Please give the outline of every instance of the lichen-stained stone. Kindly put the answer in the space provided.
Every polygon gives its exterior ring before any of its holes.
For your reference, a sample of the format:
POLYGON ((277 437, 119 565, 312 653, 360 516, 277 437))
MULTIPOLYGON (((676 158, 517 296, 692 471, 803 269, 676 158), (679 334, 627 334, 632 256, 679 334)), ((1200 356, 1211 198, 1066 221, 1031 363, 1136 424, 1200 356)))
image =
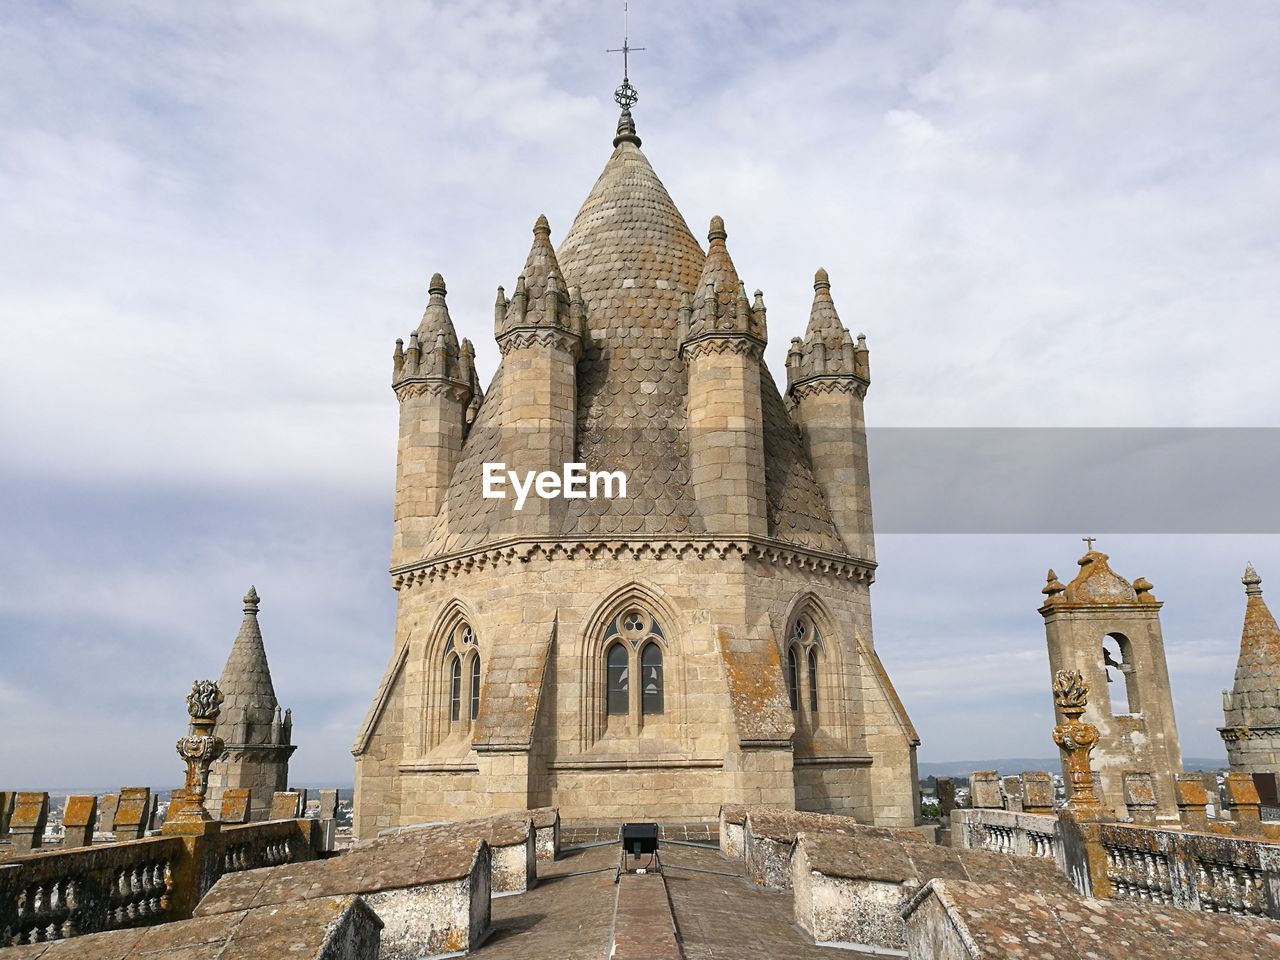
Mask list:
POLYGON ((6 960, 199 960, 274 960, 285 957, 298 960, 371 960, 379 955, 379 939, 383 924, 361 897, 348 896, 313 899, 174 922, 147 928, 96 933, 55 942, 16 947, 5 951, 6 960))
MULTIPOLYGON (((498 895, 524 892, 537 882, 537 842, 533 812, 525 811, 444 825, 404 828, 393 833, 391 837, 407 837, 417 832, 426 832, 441 837, 448 837, 463 843, 482 841, 488 845, 491 856, 491 889, 498 895)), ((369 845, 358 848, 361 856, 377 857, 377 845, 391 838, 381 838, 369 845)))
MULTIPOLYGON (((1145 771, 1151 774, 1155 798, 1154 818, 1172 823, 1178 812, 1174 779, 1181 770, 1181 754, 1159 616, 1162 604, 1153 596, 1151 583, 1140 576, 1131 583, 1110 568, 1108 555, 1093 549, 1089 549, 1077 562, 1080 572, 1064 586, 1051 569, 1041 592, 1046 599, 1038 611, 1044 619, 1051 677, 1061 670, 1079 672, 1090 696, 1082 721, 1097 728, 1097 740, 1090 756, 1094 793, 1107 815, 1126 817, 1123 777, 1127 771, 1145 771)), ((1062 754, 1070 804, 1073 787, 1066 767, 1068 752, 1062 754)))
POLYGON ((89 845, 92 841, 95 826, 97 803, 97 797, 90 795, 74 795, 67 798, 63 816, 64 837, 63 844, 64 849, 89 845))
POLYGON ((738 804, 725 804, 720 807, 719 818, 719 841, 721 853, 727 858, 736 860, 743 859, 745 852, 745 827, 748 807, 738 804))
POLYGON ((252 792, 251 788, 230 788, 223 792, 218 819, 225 823, 234 824, 241 824, 249 822, 251 816, 252 792))
POLYGON ((856 945, 876 951, 902 951, 906 948, 900 909, 922 885, 935 878, 1017 883, 1026 891, 1075 895, 1069 881, 1053 862, 973 850, 962 850, 923 843, 869 836, 865 831, 850 834, 801 832, 797 836, 790 863, 796 922, 818 942, 856 945))
POLYGON ((1177 958, 1181 960, 1273 960, 1280 955, 1280 930, 1274 922, 1225 914, 1182 910, 1171 907, 1086 898, 1078 895, 1029 890, 1017 881, 982 882, 936 879, 923 886, 903 908, 908 955, 915 960, 969 960, 1024 957, 1048 960, 1144 960, 1148 958, 1177 958))
POLYGON ((491 852, 484 841, 451 829, 422 829, 380 839, 335 858, 225 875, 208 893, 194 912, 197 917, 216 917, 229 912, 270 907, 319 898, 359 894, 385 923, 380 956, 392 960, 427 957, 474 950, 489 929, 491 852))
MULTIPOLYGON (((869 594, 875 568, 861 402, 869 378, 862 341, 844 368, 817 371, 803 411, 788 382, 784 398, 760 354, 766 333, 763 294, 748 295, 714 227, 713 258, 697 242, 633 136, 619 140, 570 229, 555 246, 556 226, 539 217, 523 272, 498 290, 492 316, 502 361, 484 393, 464 361, 463 316, 446 320, 442 277, 430 283, 432 319, 393 353, 393 386, 401 403, 392 574, 398 596, 396 633, 382 678, 356 739, 355 835, 368 839, 386 828, 553 805, 570 819, 708 822, 723 803, 797 805, 890 825, 914 824, 920 807, 912 757, 919 738, 874 649, 869 594), (525 502, 484 495, 484 465, 557 471, 568 461, 628 475, 626 496, 525 502), (784 675, 787 645, 801 619, 821 629, 820 661, 797 678, 794 710, 784 675), (621 642, 629 660, 627 703, 606 708, 606 655, 621 642), (692 317, 704 270, 717 306, 692 317), (617 626, 631 615, 656 629, 626 636, 617 626), (689 353, 692 320, 707 353, 689 353), (823 392, 839 379, 837 403, 823 392), (642 685, 640 656, 651 654, 642 685), (817 442, 829 427, 839 439, 817 442)), ((853 343, 831 308, 822 334, 853 343)))
POLYGON ((39 849, 42 845, 48 814, 49 796, 47 792, 18 792, 15 797, 14 807, 9 824, 11 840, 15 854, 21 855, 39 849))
POLYGON ((747 876, 755 884, 774 889, 789 889, 792 880, 791 859, 797 835, 802 832, 838 835, 848 837, 859 835, 881 839, 892 839, 908 843, 928 843, 923 835, 911 829, 878 827, 861 823, 853 818, 769 807, 748 808, 744 831, 744 856, 747 876))
POLYGON ((529 811, 535 833, 536 860, 541 861, 555 861, 560 854, 561 840, 561 821, 559 810, 554 807, 545 807, 529 811))

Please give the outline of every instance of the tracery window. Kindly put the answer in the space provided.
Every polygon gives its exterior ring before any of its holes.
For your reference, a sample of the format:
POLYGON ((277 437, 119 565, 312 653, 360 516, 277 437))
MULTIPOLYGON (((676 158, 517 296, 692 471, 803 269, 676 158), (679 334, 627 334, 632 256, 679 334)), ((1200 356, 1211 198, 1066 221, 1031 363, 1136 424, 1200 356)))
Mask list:
POLYGON ((637 722, 644 717, 654 717, 665 713, 665 687, 664 664, 666 639, 664 631, 658 620, 639 607, 627 609, 612 620, 605 629, 605 711, 608 717, 628 717, 637 722), (639 678, 638 684, 631 681, 635 676, 639 678))
POLYGON ((450 729, 455 732, 466 732, 478 715, 481 686, 481 661, 475 635, 469 624, 462 622, 454 629, 446 643, 444 654, 448 680, 449 700, 448 714, 450 729))
POLYGON ((805 718, 810 725, 817 726, 820 715, 822 640, 817 626, 811 615, 805 614, 796 619, 790 632, 786 653, 785 670, 789 701, 793 712, 807 714, 805 718))

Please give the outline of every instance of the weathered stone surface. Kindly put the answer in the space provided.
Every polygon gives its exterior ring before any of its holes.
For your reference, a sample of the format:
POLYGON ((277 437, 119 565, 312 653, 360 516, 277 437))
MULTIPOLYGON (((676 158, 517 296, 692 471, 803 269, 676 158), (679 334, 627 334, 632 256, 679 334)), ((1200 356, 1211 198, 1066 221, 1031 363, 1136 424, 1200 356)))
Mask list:
POLYGON ((904 950, 904 932, 899 910, 923 884, 936 877, 1014 882, 1029 891, 1068 895, 1074 892, 1067 878, 1052 861, 1012 857, 980 850, 962 850, 855 834, 802 834, 797 838, 791 863, 795 921, 819 943, 853 944, 876 950, 904 950))
POLYGON ((933 960, 975 960, 979 958, 1021 956, 1060 960, 1088 957, 1097 960, 1134 960, 1138 957, 1167 957, 1182 960, 1264 960, 1280 956, 1280 930, 1272 922, 1217 914, 1192 912, 1146 904, 1127 904, 1048 892, 1032 891, 1015 882, 978 882, 937 878, 924 887, 903 909, 909 957, 933 960))
POLYGON ((243 619, 217 684, 225 697, 214 733, 225 741, 225 755, 210 767, 207 805, 211 811, 227 822, 236 822, 220 815, 224 792, 231 789, 247 789, 251 792, 249 820, 271 819, 272 794, 287 790, 289 759, 296 748, 292 743, 292 719, 290 710, 282 710, 275 694, 258 617, 260 598, 251 586, 243 599, 243 619))
POLYGON ((237 873, 222 878, 198 905, 196 917, 213 917, 236 911, 322 897, 361 894, 385 924, 381 957, 397 960, 473 950, 479 945, 489 925, 491 861, 488 845, 463 831, 446 828, 423 828, 372 841, 336 858, 237 873))
POLYGON ((800 832, 827 833, 849 836, 857 835, 922 844, 928 843, 923 835, 910 829, 888 828, 862 824, 851 818, 776 808, 750 808, 747 813, 744 831, 744 857, 747 876, 756 884, 775 889, 788 889, 792 883, 791 858, 796 838, 800 832))
POLYGON ((1034 814, 1047 814, 1053 811, 1055 800, 1055 790, 1052 777, 1047 771, 1024 771, 1021 776, 1022 790, 1022 811, 1034 814))
POLYGON ((736 804, 725 804, 720 807, 719 818, 719 842, 721 853, 729 859, 743 859, 745 852, 745 827, 747 812, 747 806, 736 804))
POLYGON ((1124 801, 1129 817, 1138 823, 1155 823, 1156 797, 1153 776, 1148 771, 1128 771, 1123 774, 1122 783, 1124 801))
POLYGON ((110 834, 114 832, 115 819, 119 801, 119 794, 103 794, 99 799, 97 832, 110 834))
POLYGON ((679 946, 665 879, 659 873, 640 875, 629 873, 621 877, 618 884, 610 956, 611 960, 683 960, 684 956, 679 946))
POLYGON ((219 820, 225 823, 240 824, 249 822, 251 816, 252 792, 250 788, 231 788, 223 791, 220 804, 219 820))
MULTIPOLYGON (((1159 617, 1160 604, 1151 593, 1152 585, 1141 577, 1130 583, 1110 569, 1107 555, 1091 548, 1079 559, 1080 573, 1064 587, 1053 574, 1042 591, 1047 598, 1039 610, 1045 622, 1051 677, 1063 670, 1079 672, 1091 698, 1081 720, 1097 729, 1092 755, 1095 788, 1100 806, 1108 816, 1126 816, 1123 781, 1124 771, 1137 770, 1151 772, 1156 800, 1155 816, 1172 822, 1177 813, 1174 778, 1181 768, 1181 755, 1159 617)), ((1073 791, 1063 754, 1070 803, 1073 791)))
POLYGON ((1246 606, 1233 687, 1223 698, 1224 725, 1218 729, 1226 747, 1230 768, 1235 773, 1280 774, 1280 629, 1263 599, 1261 578, 1250 563, 1242 579, 1246 592, 1246 606))
POLYGON ((272 797, 268 818, 272 820, 293 819, 300 816, 301 794, 296 791, 276 791, 272 797))
POLYGON ((320 789, 319 796, 318 818, 322 820, 337 819, 339 804, 337 789, 320 789))
MULTIPOLYGON (((417 832, 427 832, 442 837, 451 836, 464 842, 482 840, 489 846, 491 854, 492 891, 496 894, 522 893, 536 883, 537 869, 536 834, 532 826, 533 816, 531 810, 450 824, 402 828, 393 832, 389 836, 401 836, 417 832)), ((388 838, 381 838, 373 844, 384 842, 388 838)))
POLYGON ((142 838, 148 829, 151 811, 151 791, 149 787, 127 787, 121 789, 114 819, 113 830, 117 840, 130 840, 142 838))
POLYGON ((286 956, 300 960, 370 960, 377 955, 382 921, 361 898, 348 896, 314 899, 253 910, 234 912, 214 917, 179 921, 151 928, 97 933, 71 939, 14 948, 5 954, 7 960, 139 960, 275 960, 286 956))
POLYGON ((95 828, 97 797, 90 795, 75 795, 67 797, 63 817, 64 837, 62 845, 64 849, 89 845, 92 841, 95 828))
POLYGON ((13 810, 15 798, 15 793, 11 791, 0 791, 0 837, 4 837, 8 834, 10 820, 13 810))
POLYGON ((443 277, 432 277, 424 319, 395 353, 392 383, 401 407, 392 572, 399 595, 395 645, 356 742, 355 834, 366 839, 389 827, 554 804, 570 819, 710 821, 722 803, 778 804, 837 813, 891 826, 916 823, 919 797, 912 764, 918 736, 873 647, 869 593, 874 557, 862 403, 869 378, 865 345, 854 347, 831 302, 829 280, 818 281, 801 366, 784 399, 758 352, 766 333, 763 297, 750 298, 738 284, 720 227, 705 254, 635 142, 622 140, 557 251, 546 219, 539 219, 521 278, 496 298, 494 316, 502 363, 485 393, 447 309, 443 277), (483 497, 483 464, 501 462, 518 471, 560 467, 570 460, 628 473, 627 497, 525 502, 483 497), (606 710, 606 656, 612 647, 622 651, 636 679, 645 649, 661 653, 662 705, 643 704, 638 680, 627 689, 625 709, 606 710), (797 702, 792 710, 783 665, 801 623, 820 628, 813 670, 796 677, 797 702), (619 625, 634 620, 647 626, 635 635, 619 625))
POLYGON ((536 860, 541 861, 555 861, 559 855, 561 846, 561 821, 558 809, 554 807, 544 807, 529 811, 535 833, 536 860))
POLYGON ((1000 778, 1000 789, 1003 808, 1010 811, 1017 812, 1022 811, 1022 789, 1021 778, 1015 774, 1000 778))
POLYGON ((1000 778, 998 772, 993 770, 973 772, 970 776, 970 806, 976 808, 1003 808, 1003 801, 1000 786, 1000 778))
POLYGON ((20 855, 40 848, 43 844, 43 834, 47 823, 49 796, 47 792, 18 792, 15 796, 14 808, 9 823, 11 841, 16 855, 20 855))

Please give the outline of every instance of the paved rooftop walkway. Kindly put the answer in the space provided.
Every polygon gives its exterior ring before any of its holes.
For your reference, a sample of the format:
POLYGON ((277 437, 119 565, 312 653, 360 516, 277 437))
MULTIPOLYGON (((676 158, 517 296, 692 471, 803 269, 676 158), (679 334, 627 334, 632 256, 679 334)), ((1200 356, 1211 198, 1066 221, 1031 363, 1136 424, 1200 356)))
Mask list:
MULTIPOLYGON (((792 896, 755 887, 742 876, 741 864, 723 859, 715 848, 665 844, 660 852, 680 942, 687 960, 852 960, 874 955, 814 946, 792 922, 792 896)), ((523 895, 496 898, 493 902, 493 931, 477 954, 484 960, 607 960, 618 888, 613 882, 619 849, 615 842, 608 845, 566 850, 555 864, 540 861, 538 886, 523 895)))

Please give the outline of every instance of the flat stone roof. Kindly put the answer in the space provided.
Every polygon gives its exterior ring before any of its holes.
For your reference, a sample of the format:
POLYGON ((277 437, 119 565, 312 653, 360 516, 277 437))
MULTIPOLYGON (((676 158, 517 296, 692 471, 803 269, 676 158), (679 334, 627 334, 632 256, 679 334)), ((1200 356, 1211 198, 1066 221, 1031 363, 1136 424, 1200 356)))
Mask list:
POLYGON ((482 840, 468 832, 443 828, 408 832, 352 848, 348 853, 327 859, 239 872, 223 876, 200 902, 194 914, 199 917, 320 897, 365 893, 419 886, 462 879, 472 871, 482 840))
POLYGON ((1032 892, 1016 883, 980 883, 968 881, 936 880, 918 893, 903 911, 907 917, 934 895, 963 933, 968 935, 983 956, 1015 957, 1024 956, 1038 960, 1064 960, 1087 957, 1097 960, 1132 960, 1136 957, 1165 957, 1180 960, 1276 960, 1280 955, 1280 925, 1273 921, 1152 905, 1032 892))
MULTIPOLYGON (((685 958, 739 960, 856 960, 873 954, 814 945, 794 923, 791 897, 756 887, 746 879, 740 862, 724 860, 713 846, 659 845, 672 912, 685 958)), ((495 898, 492 903, 492 931, 475 955, 480 960, 597 960, 608 955, 617 889, 613 881, 621 847, 617 843, 570 850, 557 861, 539 863, 539 885, 518 896, 495 898)))
POLYGON ((295 957, 301 960, 320 957, 333 931, 349 910, 361 913, 363 922, 382 928, 382 923, 367 905, 354 896, 313 899, 255 910, 243 910, 142 928, 98 933, 47 943, 5 949, 5 960, 157 960, 179 957, 183 960, 216 960, 230 956, 262 958, 295 957))
POLYGON ((892 839, 917 843, 927 843, 926 839, 916 831, 905 828, 892 828, 864 824, 850 817, 799 811, 774 807, 747 807, 746 811, 750 821, 752 836, 785 843, 794 842, 797 833, 803 831, 809 833, 826 832, 847 835, 860 835, 882 839, 892 839))
POLYGON ((984 850, 965 850, 914 842, 905 842, 900 838, 886 839, 860 834, 802 833, 798 834, 810 869, 829 876, 899 883, 908 882, 922 884, 934 878, 1017 883, 1022 889, 1075 895, 1074 887, 1054 861, 1027 857, 1015 857, 984 850))

